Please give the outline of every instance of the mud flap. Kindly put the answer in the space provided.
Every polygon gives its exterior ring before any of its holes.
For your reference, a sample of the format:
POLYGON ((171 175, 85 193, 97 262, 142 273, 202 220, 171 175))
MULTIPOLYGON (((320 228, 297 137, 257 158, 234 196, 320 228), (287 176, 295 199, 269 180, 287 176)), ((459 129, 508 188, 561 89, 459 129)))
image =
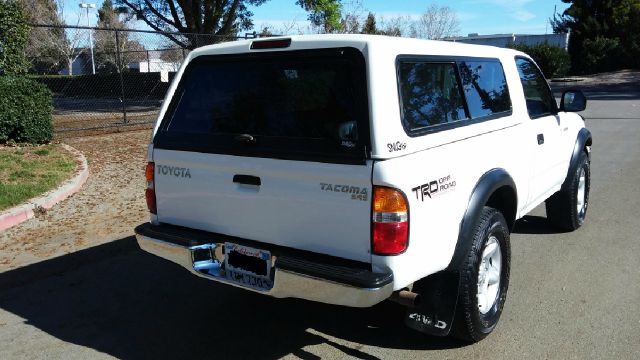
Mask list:
POLYGON ((459 274, 456 272, 447 272, 443 271, 429 276, 414 283, 412 291, 420 295, 420 300, 417 308, 408 308, 405 318, 405 324, 411 328, 426 334, 438 336, 447 336, 451 329, 455 314, 459 285, 459 274))

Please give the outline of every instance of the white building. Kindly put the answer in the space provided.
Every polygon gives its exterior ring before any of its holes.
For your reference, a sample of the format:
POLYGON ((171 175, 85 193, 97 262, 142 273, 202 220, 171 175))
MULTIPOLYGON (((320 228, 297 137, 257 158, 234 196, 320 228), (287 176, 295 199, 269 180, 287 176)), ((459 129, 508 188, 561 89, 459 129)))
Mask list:
POLYGON ((522 44, 530 46, 545 43, 567 49, 570 35, 569 33, 557 34, 532 35, 526 34, 506 34, 480 35, 476 34, 470 34, 465 37, 457 37, 445 38, 446 41, 460 42, 472 44, 487 45, 505 48, 509 43, 522 44))
POLYGON ((129 63, 128 67, 130 71, 144 73, 152 73, 156 72, 161 74, 161 81, 168 82, 169 78, 168 74, 171 72, 176 72, 179 70, 181 63, 177 62, 170 62, 163 60, 159 57, 159 52, 155 51, 148 51, 149 58, 143 61, 129 63))

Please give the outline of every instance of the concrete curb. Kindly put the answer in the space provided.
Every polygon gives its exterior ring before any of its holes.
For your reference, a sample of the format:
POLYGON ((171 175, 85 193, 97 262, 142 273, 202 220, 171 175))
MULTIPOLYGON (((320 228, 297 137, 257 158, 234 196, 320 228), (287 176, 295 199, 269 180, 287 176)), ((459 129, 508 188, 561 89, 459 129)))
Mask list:
POLYGON ((70 179, 62 183, 58 188, 48 192, 41 196, 29 200, 25 203, 1 212, 0 215, 0 232, 27 220, 35 216, 34 210, 41 208, 46 209, 50 209, 56 204, 62 201, 79 190, 87 180, 89 173, 88 165, 86 159, 83 154, 74 148, 62 143, 63 148, 73 154, 80 163, 76 165, 75 175, 70 179))

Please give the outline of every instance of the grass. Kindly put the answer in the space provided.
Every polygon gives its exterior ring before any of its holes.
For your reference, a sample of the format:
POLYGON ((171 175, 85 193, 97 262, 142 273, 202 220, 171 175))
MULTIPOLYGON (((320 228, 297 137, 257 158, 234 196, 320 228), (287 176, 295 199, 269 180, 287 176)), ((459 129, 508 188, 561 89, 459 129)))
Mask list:
POLYGON ((25 147, 0 147, 0 210, 17 205, 53 189, 73 174, 75 168, 74 157, 59 145, 52 144, 43 146, 25 147))

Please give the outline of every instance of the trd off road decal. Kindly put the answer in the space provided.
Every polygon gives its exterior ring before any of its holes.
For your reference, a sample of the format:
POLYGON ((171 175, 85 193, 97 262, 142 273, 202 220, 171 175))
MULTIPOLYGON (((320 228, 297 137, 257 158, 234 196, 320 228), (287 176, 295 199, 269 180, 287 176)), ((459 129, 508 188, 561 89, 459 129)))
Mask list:
POLYGON ((331 192, 336 192, 350 194, 352 200, 356 200, 367 201, 368 199, 368 192, 366 187, 360 188, 362 187, 344 185, 336 184, 332 184, 320 183, 321 190, 331 192))
POLYGON ((422 185, 412 188, 411 191, 415 193, 416 199, 420 199, 422 202, 426 198, 430 199, 435 196, 443 194, 447 192, 455 190, 456 185, 456 181, 452 179, 452 175, 448 175, 435 180, 430 181, 422 185))

